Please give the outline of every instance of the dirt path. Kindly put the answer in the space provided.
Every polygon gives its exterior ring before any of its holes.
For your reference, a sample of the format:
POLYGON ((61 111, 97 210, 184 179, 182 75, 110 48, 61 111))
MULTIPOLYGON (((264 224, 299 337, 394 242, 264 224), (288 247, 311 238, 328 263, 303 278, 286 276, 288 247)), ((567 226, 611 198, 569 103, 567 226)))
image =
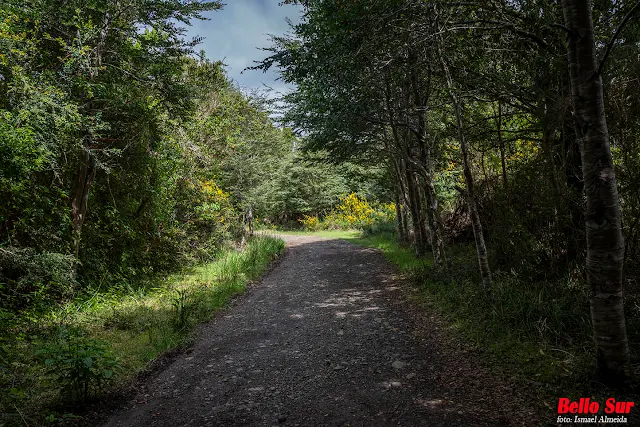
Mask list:
POLYGON ((509 411, 499 399, 504 392, 496 389, 495 381, 475 366, 471 356, 446 346, 436 319, 422 314, 407 301, 403 283, 394 278, 394 271, 378 251, 358 247, 343 241, 304 236, 286 237, 289 248, 282 262, 259 284, 215 320, 201 329, 198 341, 191 353, 182 356, 148 384, 147 389, 105 426, 392 426, 493 426, 514 424, 522 417, 509 411))

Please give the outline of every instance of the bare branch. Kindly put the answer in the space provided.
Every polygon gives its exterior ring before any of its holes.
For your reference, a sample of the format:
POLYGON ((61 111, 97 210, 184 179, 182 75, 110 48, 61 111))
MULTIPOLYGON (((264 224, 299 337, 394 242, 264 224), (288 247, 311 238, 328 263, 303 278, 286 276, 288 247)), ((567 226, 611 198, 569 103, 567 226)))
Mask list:
POLYGON ((613 45, 620 34, 622 30, 635 12, 640 9, 640 1, 637 1, 636 3, 623 19, 616 29, 611 39, 607 45, 605 53, 599 65, 598 69, 591 78, 592 79, 597 78, 601 73, 603 67, 613 47, 613 45))
POLYGON ((554 23, 549 25, 552 27, 559 28, 566 32, 567 34, 572 35, 573 35, 573 31, 564 25, 559 23, 554 23))

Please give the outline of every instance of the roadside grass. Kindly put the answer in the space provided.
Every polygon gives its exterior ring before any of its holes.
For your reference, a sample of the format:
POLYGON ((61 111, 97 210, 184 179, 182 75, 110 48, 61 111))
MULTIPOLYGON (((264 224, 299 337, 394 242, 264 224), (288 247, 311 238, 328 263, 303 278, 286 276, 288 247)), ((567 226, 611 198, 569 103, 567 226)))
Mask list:
POLYGON ((420 271, 433 267, 433 260, 426 258, 417 258, 413 249, 400 244, 394 233, 389 233, 371 234, 359 233, 361 234, 346 238, 354 243, 366 247, 376 248, 382 251, 387 259, 397 266, 401 272, 408 274, 415 274, 420 271))
POLYGON ((268 267, 271 261, 284 251, 284 241, 266 236, 258 236, 249 240, 243 251, 232 249, 222 252, 215 261, 169 277, 160 284, 156 283, 135 289, 125 287, 121 289, 95 293, 53 310, 44 317, 27 315, 17 320, 11 329, 5 331, 0 348, 0 426, 54 424, 69 418, 74 407, 128 383, 153 360, 167 351, 190 345, 196 325, 207 321, 234 296, 242 292, 250 281, 257 279, 268 267), (79 401, 77 394, 69 394, 69 386, 77 388, 78 383, 92 393, 83 396, 90 399, 79 401))

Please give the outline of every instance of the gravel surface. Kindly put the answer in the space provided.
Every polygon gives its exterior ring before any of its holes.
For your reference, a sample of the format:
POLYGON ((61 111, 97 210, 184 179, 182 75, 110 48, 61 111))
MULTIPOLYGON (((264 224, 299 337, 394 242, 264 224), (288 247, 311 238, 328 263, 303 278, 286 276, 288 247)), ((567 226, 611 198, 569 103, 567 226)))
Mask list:
MULTIPOLYGON (((525 414, 515 414, 503 400, 513 401, 508 388, 480 368, 471 354, 453 344, 436 317, 417 308, 407 299, 408 287, 378 251, 359 247, 343 241, 306 236, 285 236, 288 248, 283 260, 258 284, 210 323, 202 327, 192 352, 183 355, 153 379, 137 397, 107 422, 105 426, 479 426, 519 425, 525 414)), ((527 425, 536 424, 528 417, 527 425)))

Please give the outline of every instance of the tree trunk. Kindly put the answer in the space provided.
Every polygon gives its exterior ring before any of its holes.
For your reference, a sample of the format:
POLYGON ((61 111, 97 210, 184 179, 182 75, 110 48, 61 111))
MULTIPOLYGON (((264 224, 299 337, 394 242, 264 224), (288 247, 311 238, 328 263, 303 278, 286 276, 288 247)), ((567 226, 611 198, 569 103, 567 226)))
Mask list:
POLYGON ((576 135, 581 147, 583 175, 587 205, 585 214, 587 249, 587 279, 590 289, 591 314, 597 355, 597 365, 601 379, 610 382, 619 382, 629 375, 630 357, 623 306, 622 279, 624 245, 621 227, 621 214, 605 116, 602 81, 598 71, 590 0, 562 0, 565 25, 569 31, 568 52, 573 104, 576 122, 576 135))
POLYGON ((487 288, 492 284, 492 278, 488 260, 488 256, 482 226, 475 199, 474 184, 473 177, 471 172, 468 145, 464 133, 461 110, 461 107, 452 89, 451 89, 451 98, 454 106, 459 140, 463 157, 463 171, 466 187, 466 198, 468 207, 470 214, 476 247, 479 266, 483 283, 487 288))
POLYGON ((430 78, 427 82, 427 88, 421 88, 415 71, 416 57, 412 52, 409 52, 411 89, 413 93, 418 128, 416 137, 418 143, 421 163, 420 167, 420 171, 424 181, 423 188, 426 209, 427 223, 432 250, 434 258, 434 264, 437 268, 442 266, 447 267, 447 261, 442 230, 440 215, 438 209, 438 202, 436 193, 433 184, 433 169, 431 165, 431 149, 427 139, 428 135, 427 121, 428 103, 428 97, 430 78), (428 93, 423 98, 423 92, 428 93))
POLYGON ((413 233, 413 237, 415 250, 418 257, 424 256, 426 252, 426 244, 427 240, 425 223, 422 208, 422 199, 420 195, 418 178, 416 172, 409 168, 405 159, 401 159, 401 169, 406 179, 406 189, 413 233))
POLYGON ((411 149, 409 145, 409 138, 406 129, 402 135, 396 124, 394 110, 391 100, 391 90, 389 81, 386 80, 385 98, 389 123, 392 130, 393 139, 395 143, 399 168, 399 177, 406 176, 406 193, 412 221, 414 244, 417 257, 422 257, 426 251, 426 241, 427 241, 424 217, 422 213, 422 202, 419 190, 419 184, 416 172, 408 167, 412 156, 411 149))
POLYGON ((454 91, 453 84, 448 67, 441 51, 441 58, 447 81, 449 93, 454 109, 458 134, 458 138, 463 156, 463 171, 466 187, 466 199, 472 223, 474 238, 476 245, 479 267, 483 283, 487 288, 492 284, 492 278, 488 260, 486 245, 484 238, 482 225, 475 200, 473 176, 471 172, 468 145, 464 133, 461 106, 454 91))
POLYGON ((462 112, 462 108, 456 94, 452 77, 443 52, 443 36, 439 29, 440 34, 438 46, 437 44, 439 57, 446 80, 447 88, 453 105, 459 142, 463 157, 463 174, 465 179, 466 189, 466 199, 472 223, 474 238, 476 245, 479 268, 484 286, 489 287, 492 283, 492 277, 488 259, 488 255, 481 222, 475 199, 474 184, 470 166, 469 151, 464 131, 462 112))
POLYGON ((410 243, 409 222, 409 214, 408 210, 411 205, 405 180, 406 176, 403 171, 402 162, 403 161, 399 161, 398 170, 398 185, 400 208, 400 217, 402 220, 404 228, 404 234, 403 238, 405 243, 410 243))
POLYGON ((448 264, 443 236, 443 228, 438 206, 438 202, 437 197, 433 183, 432 175, 431 160, 428 150, 423 156, 423 160, 426 171, 424 175, 424 184, 425 200, 427 208, 427 219, 429 223, 429 228, 435 266, 441 266, 446 268, 448 264))
POLYGON ((508 183, 507 173, 506 166, 506 159, 505 146, 504 141, 502 135, 502 108, 501 103, 502 102, 498 101, 498 116, 497 131, 501 161, 501 165, 503 186, 504 189, 507 189, 508 183))
POLYGON ((393 166, 393 175, 395 175, 395 181, 394 189, 396 214, 398 226, 398 236, 401 243, 404 244, 409 241, 408 234, 405 204, 406 193, 402 175, 396 158, 392 158, 393 166))
POLYGON ((427 240, 425 222, 422 213, 422 202, 419 189, 417 175, 414 171, 406 167, 404 169, 406 179, 407 189, 407 193, 409 197, 409 207, 411 215, 415 250, 417 256, 422 257, 426 252, 426 244, 427 240))
POLYGON ((398 237, 400 242, 404 244, 407 240, 407 237, 405 219, 403 215, 402 206, 400 199, 398 187, 397 185, 394 186, 395 192, 395 207, 398 229, 398 237))
POLYGON ((80 157, 76 175, 75 187, 73 191, 73 195, 71 200, 72 232, 72 247, 76 260, 79 255, 81 239, 81 233, 87 210, 88 198, 91 186, 95 177, 96 169, 95 160, 87 149, 83 149, 80 157))
MULTIPOLYGON (((400 161, 391 147, 390 140, 385 129, 385 134, 384 145, 387 152, 392 170, 391 175, 395 178, 394 187, 396 218, 398 226, 398 237, 401 244, 405 244, 409 242, 408 223, 406 215, 406 207, 408 203, 407 198, 402 169, 400 165, 400 161)), ((394 131, 394 136, 398 136, 397 135, 394 131)))

